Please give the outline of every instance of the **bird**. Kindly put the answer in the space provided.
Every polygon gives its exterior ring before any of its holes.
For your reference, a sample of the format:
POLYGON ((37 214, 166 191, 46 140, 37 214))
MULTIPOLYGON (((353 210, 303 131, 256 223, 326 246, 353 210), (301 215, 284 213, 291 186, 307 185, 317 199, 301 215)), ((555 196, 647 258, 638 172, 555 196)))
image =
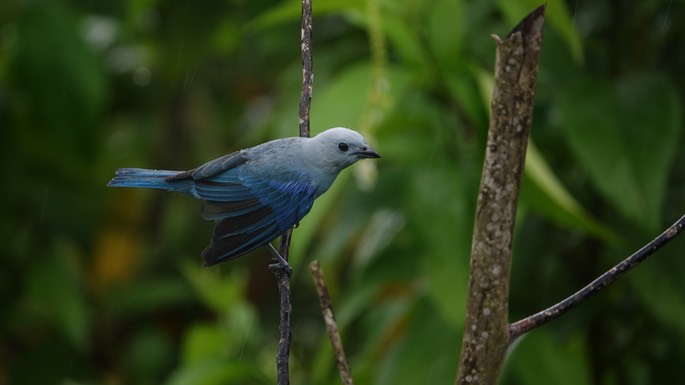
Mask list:
POLYGON ((283 268, 290 274, 292 269, 271 244, 273 240, 297 224, 311 209, 315 200, 329 189, 341 171, 362 159, 381 157, 358 132, 344 127, 335 127, 326 130, 313 137, 292 137, 276 139, 248 148, 233 152, 186 171, 162 170, 138 168, 119 168, 106 186, 159 189, 191 196, 203 201, 201 214, 204 219, 215 221, 210 243, 202 253, 203 264, 207 267, 243 256, 262 246, 267 246, 277 261, 269 268, 283 268))

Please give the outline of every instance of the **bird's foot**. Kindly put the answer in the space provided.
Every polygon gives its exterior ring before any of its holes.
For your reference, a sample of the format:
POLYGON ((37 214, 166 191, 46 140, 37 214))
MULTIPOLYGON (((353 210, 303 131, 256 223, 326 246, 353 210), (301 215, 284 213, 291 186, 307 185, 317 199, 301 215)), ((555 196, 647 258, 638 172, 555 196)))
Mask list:
POLYGON ((289 264, 271 244, 272 243, 267 243, 268 247, 275 261, 274 263, 268 265, 268 269, 273 272, 283 271, 290 277, 292 274, 292 269, 289 264))
POLYGON ((283 271, 290 277, 292 274, 292 269, 288 263, 287 262, 283 263, 279 261, 268 265, 268 268, 270 271, 275 273, 279 271, 283 271))

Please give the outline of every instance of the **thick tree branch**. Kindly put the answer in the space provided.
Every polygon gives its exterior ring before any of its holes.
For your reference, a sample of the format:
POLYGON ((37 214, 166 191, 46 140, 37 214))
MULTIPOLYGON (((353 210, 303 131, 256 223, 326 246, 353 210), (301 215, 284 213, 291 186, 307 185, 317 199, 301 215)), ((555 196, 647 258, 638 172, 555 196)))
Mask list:
POLYGON ((465 329, 456 384, 496 384, 509 343, 508 303, 510 266, 513 233, 521 178, 532 119, 534 89, 537 73, 544 20, 545 4, 529 14, 503 41, 495 36, 496 43, 495 84, 492 97, 490 124, 473 234, 465 329))
MULTIPOLYGON (((299 113, 299 133, 301 137, 310 137, 310 108, 313 82, 312 45, 312 0, 302 0, 301 43, 301 49, 303 72, 303 81, 299 113)), ((290 278, 285 269, 277 269, 276 273, 280 296, 279 342, 276 360, 278 385, 289 385, 289 356, 291 340, 291 320, 292 306, 291 301, 290 278)), ((281 238, 279 253, 288 262, 292 229, 288 229, 281 238)))
POLYGON ((510 341, 512 342, 521 335, 531 330, 549 322, 557 318, 598 292, 627 272, 645 260, 672 240, 685 229, 685 216, 682 216, 679 220, 653 240, 630 256, 609 270, 580 290, 562 301, 544 310, 525 318, 510 325, 510 341))
POLYGON ((327 287, 324 280, 323 273, 321 270, 319 262, 315 260, 310 265, 310 270, 314 279, 319 297, 322 313, 333 349, 341 379, 344 385, 353 385, 352 375, 348 364, 340 335, 337 326, 327 287))

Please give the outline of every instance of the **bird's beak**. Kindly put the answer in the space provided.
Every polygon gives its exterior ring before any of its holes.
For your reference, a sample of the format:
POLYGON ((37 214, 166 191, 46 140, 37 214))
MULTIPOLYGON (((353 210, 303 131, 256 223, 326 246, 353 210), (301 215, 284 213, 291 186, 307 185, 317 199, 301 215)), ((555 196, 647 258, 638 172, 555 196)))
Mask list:
POLYGON ((359 151, 355 152, 355 155, 360 158, 381 158, 381 157, 375 150, 370 147, 366 146, 368 147, 364 147, 359 151))

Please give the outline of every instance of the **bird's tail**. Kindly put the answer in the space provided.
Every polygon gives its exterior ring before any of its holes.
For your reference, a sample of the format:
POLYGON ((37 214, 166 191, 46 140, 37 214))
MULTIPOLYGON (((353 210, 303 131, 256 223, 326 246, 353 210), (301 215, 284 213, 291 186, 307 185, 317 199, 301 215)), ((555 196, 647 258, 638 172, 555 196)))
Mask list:
POLYGON ((167 178, 174 176, 182 172, 181 171, 145 169, 139 168, 123 168, 116 170, 115 177, 108 182, 107 186, 114 187, 124 187, 147 188, 160 189, 182 193, 192 194, 192 180, 168 180, 167 178))

